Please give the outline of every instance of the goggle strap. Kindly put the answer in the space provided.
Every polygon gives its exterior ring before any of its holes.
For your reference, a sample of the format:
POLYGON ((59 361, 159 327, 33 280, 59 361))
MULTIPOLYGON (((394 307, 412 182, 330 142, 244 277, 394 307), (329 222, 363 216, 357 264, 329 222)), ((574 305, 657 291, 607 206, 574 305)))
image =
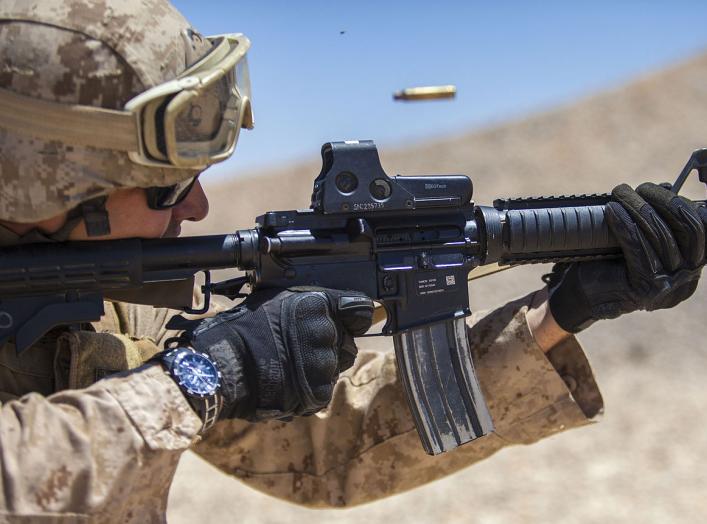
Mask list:
POLYGON ((136 118, 131 112, 112 110, 88 106, 72 105, 41 100, 18 94, 0 87, 0 127, 15 132, 34 137, 105 149, 129 152, 138 150, 138 134, 136 118))

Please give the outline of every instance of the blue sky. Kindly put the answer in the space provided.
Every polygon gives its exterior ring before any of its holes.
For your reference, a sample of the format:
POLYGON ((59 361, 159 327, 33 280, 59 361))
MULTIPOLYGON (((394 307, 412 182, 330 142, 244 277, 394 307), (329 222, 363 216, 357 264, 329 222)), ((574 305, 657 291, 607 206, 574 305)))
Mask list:
POLYGON ((381 145, 398 145, 498 122, 566 102, 622 82, 634 76, 707 50, 707 32, 703 28, 707 15, 707 1, 592 1, 579 6, 577 2, 382 1, 296 1, 172 0, 201 33, 244 32, 253 44, 249 55, 256 129, 243 133, 234 158, 212 168, 213 174, 235 174, 305 158, 318 158, 320 145, 328 140, 373 139, 381 145), (457 84, 458 94, 456 100, 409 103, 392 102, 392 92, 407 86, 446 84, 457 84))

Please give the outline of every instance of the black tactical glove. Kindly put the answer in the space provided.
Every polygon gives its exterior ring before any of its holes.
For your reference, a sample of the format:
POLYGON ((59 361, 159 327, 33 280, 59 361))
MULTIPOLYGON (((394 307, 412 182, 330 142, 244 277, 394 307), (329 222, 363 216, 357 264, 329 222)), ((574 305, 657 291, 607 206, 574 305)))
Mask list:
POLYGON ((693 202, 655 184, 645 182, 634 191, 626 184, 618 185, 612 192, 613 201, 608 203, 606 209, 607 222, 623 251, 624 259, 562 264, 556 264, 546 280, 550 289, 550 309, 559 326, 567 331, 575 333, 587 327, 597 320, 615 318, 623 314, 639 310, 653 310, 671 308, 692 295, 696 288, 705 259, 705 226, 707 213, 693 202))
POLYGON ((242 418, 254 421, 315 413, 327 405, 340 372, 352 366, 357 352, 353 337, 364 334, 371 326, 374 306, 372 300, 359 292, 348 292, 319 288, 296 288, 291 290, 275 289, 255 293, 234 309, 201 321, 183 335, 190 345, 213 359, 221 371, 224 405, 220 418, 242 418))

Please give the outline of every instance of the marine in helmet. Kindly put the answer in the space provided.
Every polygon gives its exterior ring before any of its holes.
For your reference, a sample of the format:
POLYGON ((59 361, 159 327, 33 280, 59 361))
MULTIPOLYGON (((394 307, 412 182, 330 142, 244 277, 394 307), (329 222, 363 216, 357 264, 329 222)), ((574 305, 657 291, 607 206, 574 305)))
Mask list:
MULTIPOLYGON (((691 202, 674 199, 655 185, 632 190, 624 185, 615 190, 612 226, 621 239, 629 265, 605 262, 557 267, 546 288, 469 321, 469 335, 477 370, 496 425, 495 433, 442 456, 430 457, 421 449, 390 352, 358 351, 352 340, 370 327, 372 303, 359 295, 356 309, 340 309, 342 292, 324 289, 256 293, 235 309, 215 312, 186 331, 166 328, 174 310, 107 301, 103 319, 76 329, 57 328, 19 356, 10 341, 0 348, 0 474, 2 514, 35 517, 72 516, 111 521, 163 520, 169 487, 181 453, 190 447, 226 472, 263 491, 299 503, 314 506, 347 506, 397 493, 461 469, 510 444, 527 443, 592 420, 602 411, 601 397, 583 353, 573 334, 595 321, 635 310, 670 307, 693 293, 704 258, 704 225, 691 202)), ((253 126, 246 56, 250 41, 241 34, 202 37, 166 0, 52 0, 23 2, 0 0, 0 246, 28 242, 178 235, 182 220, 203 220, 209 207, 198 177, 209 165, 232 155, 241 129, 253 126)))

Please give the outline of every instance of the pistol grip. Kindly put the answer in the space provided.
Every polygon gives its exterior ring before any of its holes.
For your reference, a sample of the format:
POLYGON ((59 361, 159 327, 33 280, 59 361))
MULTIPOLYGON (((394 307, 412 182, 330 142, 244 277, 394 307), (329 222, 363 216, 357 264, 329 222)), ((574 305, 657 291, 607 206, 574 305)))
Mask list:
POLYGON ((493 431, 493 424, 473 367, 464 317, 422 327, 410 329, 394 335, 394 342, 399 375, 404 385, 409 406, 425 451, 429 454, 434 455, 450 450, 493 431))

